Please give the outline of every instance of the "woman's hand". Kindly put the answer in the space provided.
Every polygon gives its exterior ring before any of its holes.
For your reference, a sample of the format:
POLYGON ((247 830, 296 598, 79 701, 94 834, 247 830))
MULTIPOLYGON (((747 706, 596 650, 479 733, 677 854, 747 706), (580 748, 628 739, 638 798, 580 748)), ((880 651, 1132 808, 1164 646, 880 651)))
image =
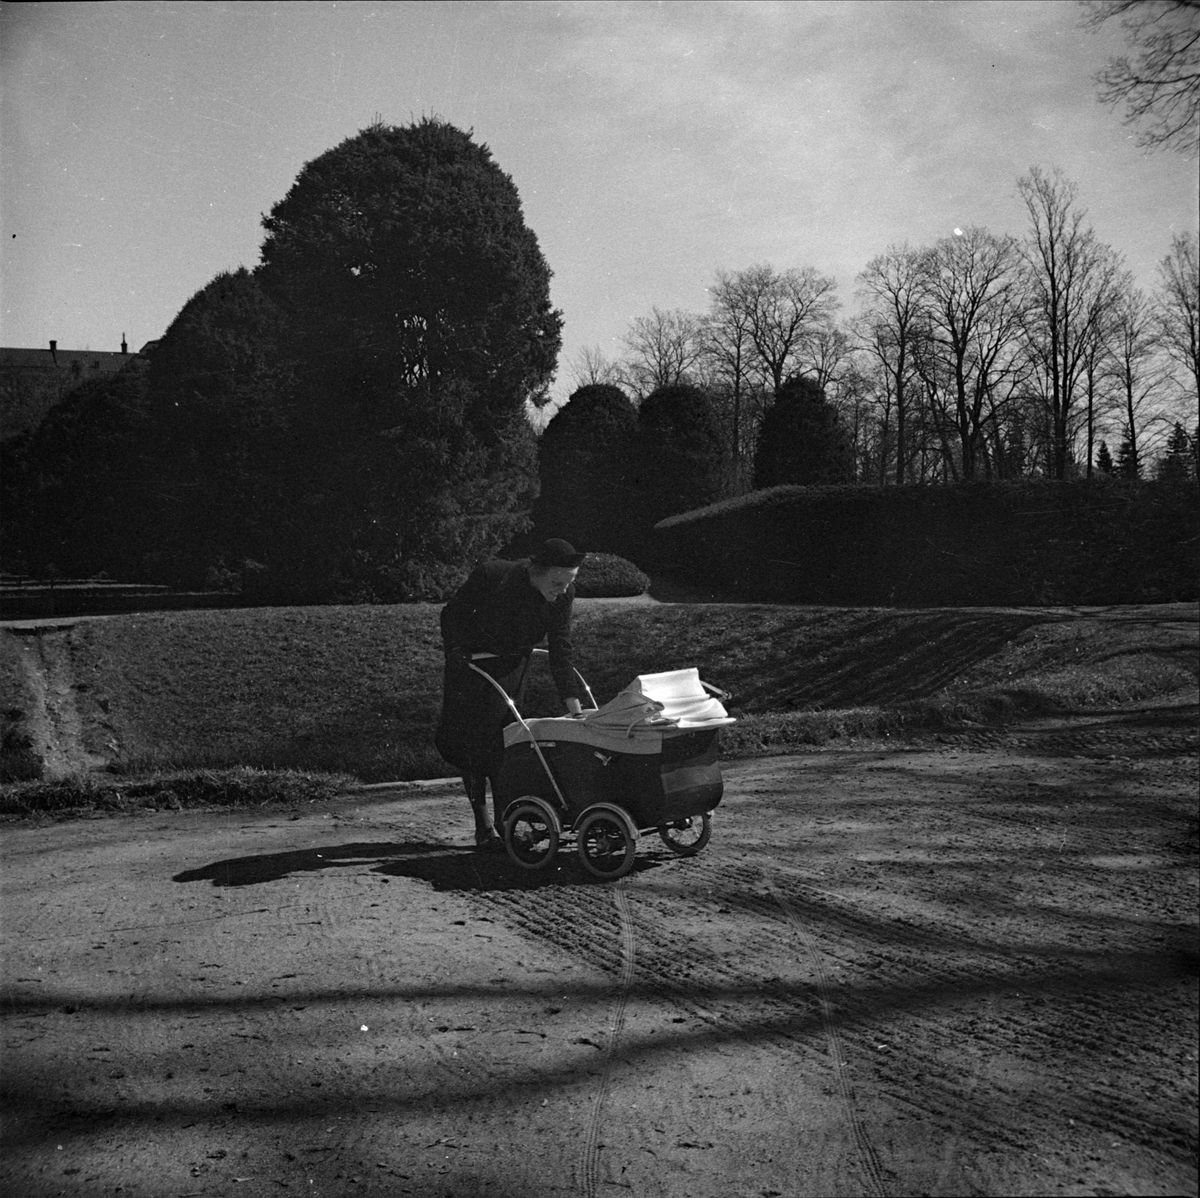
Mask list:
POLYGON ((569 714, 573 716, 578 716, 582 714, 582 710, 581 701, 577 698, 572 698, 566 699, 566 707, 569 714))

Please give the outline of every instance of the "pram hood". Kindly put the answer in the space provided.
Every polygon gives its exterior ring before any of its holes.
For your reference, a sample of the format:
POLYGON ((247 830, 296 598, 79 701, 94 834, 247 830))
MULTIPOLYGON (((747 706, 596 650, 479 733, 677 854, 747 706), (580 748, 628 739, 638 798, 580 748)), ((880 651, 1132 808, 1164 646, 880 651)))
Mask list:
MULTIPOLYGON (((606 704, 585 714, 583 718, 565 717, 534 719, 526 723, 538 742, 558 740, 577 742, 618 753, 660 753, 663 736, 727 726, 737 721, 704 688, 696 668, 639 676, 606 704)), ((504 728, 505 748, 530 740, 530 733, 519 722, 504 728)))

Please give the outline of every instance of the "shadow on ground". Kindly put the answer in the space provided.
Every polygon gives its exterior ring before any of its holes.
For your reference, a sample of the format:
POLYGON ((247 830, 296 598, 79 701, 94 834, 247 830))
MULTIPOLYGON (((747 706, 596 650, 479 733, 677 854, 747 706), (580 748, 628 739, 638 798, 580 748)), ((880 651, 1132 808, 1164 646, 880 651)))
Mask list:
MULTIPOLYGON (((395 842, 357 843, 228 859, 176 874, 172 880, 179 883, 209 882, 216 888, 233 888, 267 883, 304 873, 339 868, 373 860, 378 862, 372 872, 387 876, 415 878, 429 882, 437 891, 493 891, 532 890, 555 885, 584 886, 609 884, 586 873, 573 854, 564 851, 544 869, 532 871, 514 865, 504 853, 481 853, 471 848, 449 847, 438 842, 395 842)), ((633 873, 657 867, 665 856, 646 855, 635 861, 633 873)))

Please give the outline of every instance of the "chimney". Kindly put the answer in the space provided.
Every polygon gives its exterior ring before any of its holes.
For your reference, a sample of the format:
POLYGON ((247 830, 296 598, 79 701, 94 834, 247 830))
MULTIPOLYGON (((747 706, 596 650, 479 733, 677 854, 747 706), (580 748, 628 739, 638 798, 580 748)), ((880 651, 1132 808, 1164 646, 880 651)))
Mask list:
POLYGON ((128 345, 126 339, 124 331, 122 335, 121 348, 121 352, 124 356, 128 354, 128 345))
POLYGON ((57 365, 57 357, 56 353, 57 347, 57 341, 52 338, 49 342, 50 351, 55 365, 57 365))

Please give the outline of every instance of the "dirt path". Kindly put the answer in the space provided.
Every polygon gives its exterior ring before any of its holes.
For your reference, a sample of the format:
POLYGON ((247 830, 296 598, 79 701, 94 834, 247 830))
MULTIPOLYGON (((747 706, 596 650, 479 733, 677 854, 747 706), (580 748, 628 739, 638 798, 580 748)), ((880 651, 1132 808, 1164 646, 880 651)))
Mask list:
POLYGON ((71 658, 70 634, 75 621, 55 622, 31 622, 20 638, 21 666, 32 702, 25 716, 33 750, 42 762, 45 778, 68 776, 107 765, 110 758, 96 753, 87 744, 87 723, 80 710, 78 699, 81 689, 71 658))
POLYGON ((590 884, 565 852, 554 872, 533 878, 467 850, 465 803, 445 788, 410 788, 294 813, 167 814, 6 829, 3 840, 5 1194, 130 1196, 389 1195, 723 1198, 815 1195, 1196 1194, 1197 1010, 1197 709, 1187 706, 971 736, 925 749, 828 752, 731 764, 710 848, 690 861, 643 841, 637 870, 620 885, 590 884))

